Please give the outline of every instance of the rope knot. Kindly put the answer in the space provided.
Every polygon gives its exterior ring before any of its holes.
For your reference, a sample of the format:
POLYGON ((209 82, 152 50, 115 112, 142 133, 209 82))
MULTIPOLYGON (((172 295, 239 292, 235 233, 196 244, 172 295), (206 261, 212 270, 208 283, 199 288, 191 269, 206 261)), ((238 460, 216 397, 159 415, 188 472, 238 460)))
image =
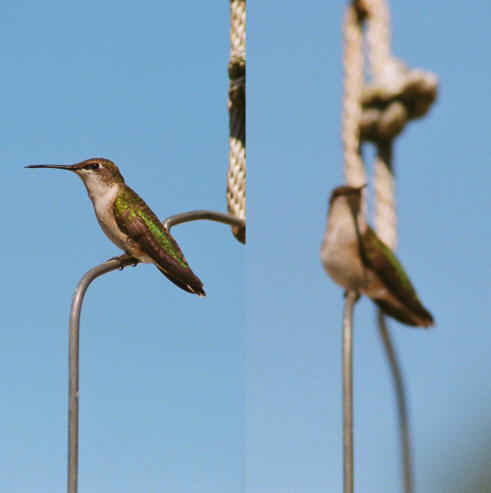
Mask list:
POLYGON ((377 142, 381 142, 389 140, 400 134, 410 120, 418 118, 426 114, 437 97, 438 79, 434 74, 417 69, 407 70, 402 63, 394 59, 398 63, 388 64, 388 70, 374 83, 364 87, 362 97, 362 113, 360 123, 360 135, 362 139, 377 142))

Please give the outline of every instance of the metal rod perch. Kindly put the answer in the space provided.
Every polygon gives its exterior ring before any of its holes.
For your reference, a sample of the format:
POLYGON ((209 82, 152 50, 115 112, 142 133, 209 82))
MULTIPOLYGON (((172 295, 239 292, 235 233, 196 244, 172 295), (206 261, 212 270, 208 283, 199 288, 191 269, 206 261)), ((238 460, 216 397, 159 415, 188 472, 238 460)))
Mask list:
POLYGON ((343 317, 343 342, 342 349, 343 409, 343 493, 353 493, 354 489, 353 442, 353 312, 354 306, 359 296, 355 291, 347 291, 343 317))
MULTIPOLYGON (((89 270, 81 279, 75 290, 71 306, 69 328, 69 380, 68 413, 68 470, 67 489, 68 493, 77 493, 78 483, 78 441, 79 391, 79 329, 81 308, 85 293, 92 281, 104 274, 134 264, 134 259, 124 255, 117 259, 111 259, 89 270)), ((234 226, 245 230, 245 221, 234 216, 218 212, 205 210, 197 210, 169 216, 163 223, 164 227, 170 230, 171 227, 179 224, 196 220, 210 220, 234 226)))

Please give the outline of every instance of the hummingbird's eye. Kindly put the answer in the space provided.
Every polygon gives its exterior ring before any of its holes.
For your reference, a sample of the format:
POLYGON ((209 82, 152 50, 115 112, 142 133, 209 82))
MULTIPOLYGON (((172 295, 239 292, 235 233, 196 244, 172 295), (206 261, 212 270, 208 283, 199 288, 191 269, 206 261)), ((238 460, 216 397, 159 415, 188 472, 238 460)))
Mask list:
POLYGON ((92 170, 98 170, 100 166, 99 163, 91 163, 89 164, 88 164, 86 168, 92 170))

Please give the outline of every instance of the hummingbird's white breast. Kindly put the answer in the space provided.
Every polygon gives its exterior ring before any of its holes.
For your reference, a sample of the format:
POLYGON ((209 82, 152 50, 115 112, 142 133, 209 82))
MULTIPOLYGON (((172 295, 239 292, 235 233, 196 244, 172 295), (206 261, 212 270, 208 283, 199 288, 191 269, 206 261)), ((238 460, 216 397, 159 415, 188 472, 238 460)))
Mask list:
POLYGON ((118 247, 140 261, 145 263, 152 262, 151 258, 144 254, 135 241, 120 229, 116 222, 113 207, 120 190, 121 184, 117 183, 109 184, 102 182, 95 177, 89 175, 83 180, 93 205, 96 216, 100 226, 109 239, 118 247))
POLYGON ((127 235, 122 232, 116 223, 113 210, 113 206, 119 192, 119 184, 116 183, 110 186, 104 185, 98 186, 98 183, 88 183, 84 180, 90 198, 92 202, 97 219, 101 227, 110 240, 120 248, 124 250, 124 246, 127 240, 127 235))
MULTIPOLYGON (((361 292, 366 287, 368 273, 361 260, 360 253, 359 242, 352 213, 345 198, 340 196, 334 202, 331 207, 329 214, 326 233, 321 248, 321 259, 325 268, 334 281, 346 289, 353 289, 361 292)), ((366 227, 363 217, 359 217, 359 224, 360 234, 363 234, 366 227)))

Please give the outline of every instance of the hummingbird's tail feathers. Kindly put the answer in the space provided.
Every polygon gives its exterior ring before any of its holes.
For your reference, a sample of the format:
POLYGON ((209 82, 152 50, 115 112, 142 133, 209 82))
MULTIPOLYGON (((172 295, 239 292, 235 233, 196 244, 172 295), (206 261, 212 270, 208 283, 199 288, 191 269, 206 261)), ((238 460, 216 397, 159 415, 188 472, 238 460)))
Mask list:
POLYGON ((434 320, 431 314, 421 305, 417 313, 404 309, 398 309, 393 303, 389 303, 381 299, 372 299, 385 313, 399 321, 410 326, 418 326, 426 328, 434 325, 434 320))
POLYGON ((186 282, 190 280, 189 278, 185 280, 181 277, 178 277, 169 272, 164 270, 159 264, 155 264, 157 267, 169 280, 182 289, 190 293, 195 294, 201 297, 206 297, 206 294, 203 288, 203 284, 198 277, 191 273, 194 278, 195 279, 191 279, 192 282, 186 282))

